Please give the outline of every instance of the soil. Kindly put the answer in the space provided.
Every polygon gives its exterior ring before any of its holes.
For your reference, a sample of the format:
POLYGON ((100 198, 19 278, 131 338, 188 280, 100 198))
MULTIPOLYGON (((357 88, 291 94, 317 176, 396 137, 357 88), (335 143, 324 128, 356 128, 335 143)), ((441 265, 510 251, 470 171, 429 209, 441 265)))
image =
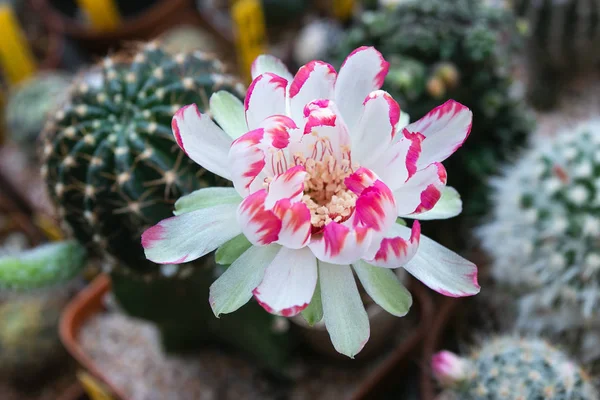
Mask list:
MULTIPOLYGON (((301 351, 303 358, 297 357, 290 367, 289 373, 293 378, 291 383, 271 380, 248 360, 215 348, 208 348, 194 355, 183 357, 164 354, 160 348, 158 332, 151 324, 134 319, 117 312, 105 312, 94 316, 84 325, 80 334, 80 341, 85 351, 96 363, 98 368, 115 387, 127 395, 130 400, 155 400, 167 398, 171 400, 204 399, 324 399, 347 398, 374 367, 386 354, 359 365, 333 361, 313 355, 310 351, 301 351)), ((414 323, 410 316, 401 320, 395 342, 400 342, 409 332, 414 323)))

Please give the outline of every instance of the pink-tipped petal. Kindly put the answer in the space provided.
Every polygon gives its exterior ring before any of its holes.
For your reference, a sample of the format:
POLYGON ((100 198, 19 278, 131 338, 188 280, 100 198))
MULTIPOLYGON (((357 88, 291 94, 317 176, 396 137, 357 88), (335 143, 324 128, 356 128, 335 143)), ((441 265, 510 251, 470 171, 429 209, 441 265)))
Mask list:
POLYGON ((303 115, 303 111, 306 104, 317 99, 329 99, 333 97, 333 93, 334 83, 336 79, 336 70, 330 65, 321 61, 311 61, 299 69, 290 85, 289 91, 290 103, 290 110, 292 118, 297 121, 301 120, 303 115))
MULTIPOLYGON (((476 265, 425 236, 421 235, 418 250, 414 257, 403 266, 410 274, 432 289, 444 295, 452 297, 459 297, 475 295, 480 292, 480 287, 477 281, 477 269, 476 265)), ((398 228, 405 231, 405 236, 408 235, 409 228, 401 226, 398 228)))
POLYGON ((312 298, 317 282, 317 260, 308 248, 296 250, 283 247, 266 269, 264 277, 259 286, 254 289, 253 294, 260 305, 270 313, 287 317, 296 315, 308 306, 312 298))
POLYGON ((285 79, 289 82, 292 82, 293 77, 283 62, 278 58, 271 55, 259 55, 254 61, 251 66, 251 76, 253 80, 260 75, 266 73, 272 73, 281 77, 285 79))
POLYGON ((367 95, 373 91, 381 88, 389 69, 389 64, 375 48, 363 46, 354 50, 346 59, 342 65, 335 83, 334 98, 349 128, 353 130, 361 114, 362 106, 363 102, 367 95))
POLYGON ((361 258, 369 248, 373 234, 373 230, 365 227, 359 227, 352 229, 346 225, 335 222, 330 222, 325 227, 321 233, 317 235, 313 235, 308 246, 319 260, 333 264, 349 264, 356 261, 361 258))
POLYGON ((255 78, 248 89, 245 99, 244 105, 246 114, 246 121, 250 130, 257 128, 264 119, 270 116, 277 115, 286 115, 286 89, 288 81, 280 76, 270 73, 264 73, 255 78))
POLYGON ((397 140, 382 153, 379 157, 364 164, 364 166, 373 170, 388 187, 393 191, 401 187, 410 178, 417 172, 417 161, 421 151, 421 143, 424 136, 417 134, 411 134, 404 131, 397 140))
POLYGON ((272 209, 276 202, 282 199, 289 199, 294 203, 300 201, 303 194, 304 186, 304 181, 307 174, 303 165, 298 165, 289 169, 283 173, 274 177, 272 181, 269 183, 267 196, 265 202, 265 207, 268 209, 272 209))
POLYGON ((250 242, 255 245, 266 245, 277 241, 282 224, 280 219, 276 216, 272 210, 265 209, 265 200, 268 192, 264 189, 256 192, 246 197, 239 206, 237 212, 238 222, 241 227, 243 233, 250 242))
POLYGON ((282 224, 277 243, 289 248, 298 249, 307 245, 311 237, 311 215, 307 206, 301 202, 292 203, 289 199, 281 199, 275 204, 273 211, 280 220, 282 224))
POLYGON ((418 171, 400 187, 393 192, 396 200, 398 216, 403 217, 410 217, 411 214, 418 214, 432 209, 441 197, 442 190, 445 186, 447 179, 446 171, 441 163, 434 163, 423 169, 418 171))
POLYGON ((356 128, 351 131, 352 147, 352 156, 355 161, 362 165, 367 165, 370 161, 378 159, 391 144, 395 136, 400 117, 400 108, 397 102, 385 91, 379 90, 370 93, 364 101, 364 105, 362 110, 362 114, 357 124, 356 128))
POLYGON ((183 107, 176 112, 172 120, 172 128, 174 136, 180 148, 194 161, 206 169, 214 173, 227 179, 232 179, 227 162, 227 153, 232 142, 231 137, 215 124, 208 115, 201 114, 198 108, 194 103, 183 107))
POLYGON ((434 162, 441 162, 447 158, 457 150, 464 142, 467 138, 471 130, 472 122, 472 112, 465 106, 453 100, 448 100, 447 102, 431 111, 419 120, 406 126, 406 130, 412 133, 420 133, 425 136, 422 145, 422 151, 418 161, 418 167, 422 168, 434 162))
POLYGON ((359 196, 360 196, 363 190, 371 186, 378 180, 378 176, 370 170, 366 168, 362 167, 344 179, 344 182, 347 188, 354 193, 359 196))
POLYGON ((264 171, 266 163, 266 158, 261 143, 264 136, 264 129, 260 128, 248 132, 233 142, 230 148, 228 156, 228 161, 232 180, 235 188, 241 196, 245 196, 263 188, 263 183, 266 176, 264 171))
MULTIPOLYGON (((379 267, 390 268, 398 268, 404 266, 408 261, 412 259, 417 252, 419 246, 420 236, 420 225, 418 221, 415 221, 410 232, 410 237, 405 229, 399 229, 400 225, 396 224, 387 232, 386 237, 382 239, 378 246, 377 251, 372 260, 365 260, 371 264, 379 267)), ((375 241, 372 245, 376 245, 375 241)))
POLYGON ((363 190, 356 201, 354 212, 350 220, 351 220, 354 228, 359 227, 367 227, 381 233, 387 232, 395 223, 397 214, 394 196, 390 189, 381 181, 377 180, 370 186, 363 190))
POLYGON ((147 258, 154 262, 162 264, 177 264, 192 261, 209 253, 243 231, 235 219, 235 211, 238 206, 237 204, 224 204, 193 211, 163 220, 156 225, 148 229, 142 234, 141 241, 147 258))

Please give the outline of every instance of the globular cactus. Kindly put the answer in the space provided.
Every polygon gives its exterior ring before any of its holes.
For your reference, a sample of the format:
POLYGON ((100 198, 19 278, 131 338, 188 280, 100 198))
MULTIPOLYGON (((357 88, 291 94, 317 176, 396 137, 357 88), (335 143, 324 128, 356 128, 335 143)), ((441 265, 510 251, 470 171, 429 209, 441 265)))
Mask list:
POLYGON ((463 215, 469 217, 482 215, 487 208, 487 179, 512 152, 524 143, 533 121, 520 93, 511 76, 511 58, 519 47, 521 40, 511 13, 497 7, 489 7, 479 0, 421 0, 399 2, 395 7, 372 12, 364 12, 341 40, 330 58, 331 63, 339 66, 345 55, 358 46, 371 45, 376 47, 391 64, 383 88, 399 101, 403 112, 408 113, 413 121, 423 117, 427 112, 448 99, 454 99, 469 107, 475 116, 470 137, 457 156, 444 164, 455 181, 448 182, 462 193, 465 207, 463 215))
POLYGON ((42 131, 46 120, 49 113, 57 109, 66 96, 71 80, 70 75, 55 73, 43 73, 20 84, 12 89, 8 97, 4 117, 5 129, 12 141, 16 143, 31 156, 35 156, 35 142, 42 131))
POLYGON ((30 384, 44 378, 50 368, 62 359, 64 352, 58 334, 58 323, 61 310, 65 303, 65 298, 60 299, 55 296, 41 296, 37 295, 9 299, 0 304, 0 376, 6 377, 18 384, 30 384))
POLYGON ((495 180, 494 206, 488 223, 478 230, 483 247, 492 258, 492 273, 502 290, 515 294, 518 304, 518 328, 527 332, 543 333, 569 346, 586 361, 600 358, 600 205, 600 120, 591 120, 562 133, 552 140, 543 137, 514 165, 508 168, 504 176, 495 180))
POLYGON ((120 306, 131 315, 154 322, 161 332, 164 348, 169 351, 184 351, 196 348, 207 341, 224 341, 253 355, 257 363, 278 369, 286 355, 287 336, 271 330, 272 318, 256 304, 249 305, 237 316, 215 319, 208 301, 208 288, 219 272, 211 254, 195 262, 182 265, 156 265, 145 258, 141 244, 141 235, 144 230, 173 214, 175 201, 181 196, 205 186, 223 186, 229 183, 195 164, 178 147, 171 129, 172 115, 184 105, 195 103, 201 112, 209 112, 209 98, 215 91, 226 90, 242 99, 246 88, 233 76, 224 73, 220 62, 200 52, 169 54, 154 43, 149 43, 135 54, 109 57, 102 62, 99 72, 92 70, 72 88, 69 102, 51 118, 45 129, 42 150, 45 161, 42 172, 45 176, 50 193, 57 205, 59 214, 76 239, 105 255, 110 255, 114 266, 111 272, 112 290, 120 306))
POLYGON ((183 53, 171 56, 151 42, 136 54, 107 57, 102 63, 100 76, 88 75, 88 79, 75 83, 66 106, 55 113, 46 126, 42 150, 45 163, 42 172, 46 179, 50 193, 58 205, 59 214, 68 223, 77 239, 111 254, 130 268, 140 271, 153 271, 159 268, 145 259, 140 240, 141 233, 154 223, 171 215, 175 199, 201 187, 222 183, 216 176, 201 169, 178 148, 171 130, 172 115, 184 105, 196 102, 202 112, 207 111, 211 93, 223 89, 242 96, 244 88, 234 77, 223 73, 220 62, 199 53, 183 53))
POLYGON ((434 375, 445 391, 439 396, 438 400, 530 400, 534 399, 571 400, 596 400, 600 398, 586 373, 563 353, 542 340, 534 338, 524 339, 509 336, 491 339, 473 351, 469 357, 462 358, 448 351, 437 353, 432 360, 432 368, 434 375))
POLYGON ((516 0, 512 2, 515 13, 524 20, 529 39, 527 53, 530 69, 530 74, 531 83, 529 93, 530 97, 534 104, 541 108, 548 108, 554 106, 557 100, 561 84, 565 81, 564 77, 573 77, 576 72, 581 72, 592 69, 600 64, 600 55, 597 50, 600 45, 600 0, 516 0))

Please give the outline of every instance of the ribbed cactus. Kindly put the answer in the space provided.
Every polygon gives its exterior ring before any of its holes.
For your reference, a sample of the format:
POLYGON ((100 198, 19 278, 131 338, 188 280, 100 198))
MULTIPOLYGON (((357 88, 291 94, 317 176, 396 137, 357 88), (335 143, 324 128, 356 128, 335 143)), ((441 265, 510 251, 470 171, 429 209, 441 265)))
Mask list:
POLYGON ((570 347, 586 361, 600 358, 600 120, 592 120, 564 132, 554 139, 542 138, 514 165, 507 170, 504 176, 495 181, 494 206, 490 221, 478 231, 484 248, 492 258, 493 274, 503 290, 518 295, 518 325, 521 330, 548 335, 570 347))
POLYGON ((71 80, 68 75, 55 73, 44 73, 26 81, 12 89, 8 97, 4 117, 4 124, 9 137, 25 151, 33 156, 35 152, 35 143, 44 126, 48 114, 58 108, 61 102, 65 99, 71 80))
POLYGON ((383 89, 390 92, 413 121, 422 117, 430 110, 445 100, 452 98, 471 108, 475 116, 470 137, 458 155, 444 163, 452 178, 448 183, 457 188, 462 195, 465 207, 464 216, 482 215, 487 208, 487 178, 497 171, 500 163, 523 143, 531 127, 532 120, 511 78, 511 55, 519 44, 520 38, 516 33, 516 25, 510 13, 494 7, 487 7, 479 0, 421 0, 399 2, 395 8, 363 13, 340 42, 330 61, 338 67, 345 55, 358 46, 374 45, 391 64, 383 89))
POLYGON ((51 118, 46 128, 43 149, 45 164, 43 170, 50 193, 59 206, 58 211, 72 229, 77 239, 84 243, 90 243, 114 256, 130 268, 150 272, 159 268, 145 259, 140 242, 141 233, 152 224, 171 215, 175 200, 182 195, 204 186, 219 184, 218 178, 195 165, 176 145, 171 129, 172 115, 184 105, 196 102, 202 111, 207 111, 210 94, 218 90, 228 90, 242 96, 244 88, 234 77, 223 73, 219 62, 200 53, 169 55, 152 43, 133 55, 120 55, 103 60, 99 77, 92 72, 83 80, 74 85, 69 102, 51 118))
POLYGON ((202 112, 209 112, 209 98, 215 91, 226 90, 242 98, 246 88, 232 76, 223 73, 221 63, 199 52, 170 55, 151 42, 135 54, 105 58, 98 71, 92 70, 73 86, 70 100, 48 123, 44 133, 43 150, 45 161, 43 169, 51 194, 58 206, 59 213, 77 239, 104 254, 112 256, 115 266, 112 270, 112 290, 120 306, 129 314, 155 322, 162 334, 163 344, 167 350, 180 351, 194 348, 206 341, 224 341, 254 355, 256 363, 278 368, 287 354, 284 348, 288 337, 270 329, 273 319, 256 304, 248 305, 240 315, 216 319, 208 303, 208 287, 219 273, 211 254, 194 263, 182 265, 156 265, 146 260, 141 244, 141 235, 144 230, 163 219, 173 215, 174 203, 180 197, 204 186, 222 186, 229 183, 197 166, 177 146, 171 128, 172 115, 184 105, 196 103, 202 112))
POLYGON ((563 353, 540 339, 522 339, 508 336, 495 338, 486 342, 468 357, 463 358, 446 351, 440 352, 433 357, 432 364, 433 371, 440 384, 445 390, 439 398, 441 400, 529 400, 538 399, 567 400, 598 400, 599 396, 586 373, 563 353))
POLYGON ((531 69, 530 74, 531 84, 529 93, 532 100, 536 105, 542 108, 553 106, 556 102, 561 83, 568 77, 572 77, 575 72, 593 68, 600 63, 600 54, 597 50, 600 46, 600 0, 513 0, 513 6, 516 14, 526 22, 529 39, 529 44, 527 53, 531 69))
POLYGON ((65 299, 59 299, 55 296, 42 297, 38 295, 6 300, 0 306, 0 376, 6 377, 19 383, 30 384, 43 377, 50 367, 56 363, 64 353, 63 349, 58 336, 58 323, 61 310, 65 303, 65 299))

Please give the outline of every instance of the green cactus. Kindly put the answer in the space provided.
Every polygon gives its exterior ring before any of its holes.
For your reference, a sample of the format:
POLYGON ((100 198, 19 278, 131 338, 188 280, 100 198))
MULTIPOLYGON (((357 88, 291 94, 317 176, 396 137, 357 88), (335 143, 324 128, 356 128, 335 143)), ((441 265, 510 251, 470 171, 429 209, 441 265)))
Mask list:
POLYGON ((515 31, 515 24, 510 14, 501 9, 486 6, 479 0, 422 0, 401 2, 392 9, 363 13, 340 42, 331 58, 332 64, 339 66, 346 55, 355 48, 364 45, 374 45, 391 64, 383 89, 391 93, 414 122, 450 97, 472 109, 474 117, 471 135, 459 152, 445 163, 451 177, 449 183, 463 195, 465 208, 463 215, 470 217, 483 215, 488 205, 486 179, 496 172, 501 162, 523 143, 532 126, 532 119, 512 82, 510 57, 519 44, 519 37, 515 31))
POLYGON ((440 352, 433 357, 432 366, 434 374, 442 386, 446 389, 439 398, 446 400, 527 400, 538 399, 567 400, 598 400, 599 396, 586 373, 563 353, 542 340, 533 338, 529 339, 522 339, 508 336, 495 338, 486 342, 465 359, 446 351, 440 352))
POLYGON ((202 187, 228 185, 226 181, 199 167, 179 150, 171 130, 172 115, 183 105, 196 103, 202 112, 208 112, 210 95, 215 91, 226 90, 242 98, 246 88, 233 77, 222 72, 222 63, 199 52, 170 55, 154 43, 149 43, 135 54, 105 58, 99 72, 91 71, 82 82, 75 83, 69 102, 48 123, 44 133, 43 152, 45 159, 43 170, 51 194, 58 206, 59 213, 78 240, 112 259, 112 289, 120 306, 128 313, 154 322, 161 331, 165 350, 182 351, 195 348, 206 341, 221 340, 254 354, 257 363, 278 369, 286 353, 283 349, 288 336, 271 331, 272 317, 265 318, 263 310, 256 304, 250 304, 238 319, 215 319, 208 301, 208 288, 218 273, 211 255, 186 265, 158 265, 145 260, 140 238, 143 231, 163 219, 173 215, 175 201, 180 197, 202 187), (238 334, 252 329, 263 333, 248 339, 238 334))
POLYGON ((527 52, 529 68, 530 84, 528 95, 533 103, 540 108, 550 108, 556 105, 561 87, 565 83, 565 78, 570 78, 577 72, 581 72, 595 68, 600 62, 600 55, 597 50, 600 45, 600 1, 596 0, 513 0, 514 11, 522 20, 529 37, 527 52))
POLYGON ((0 376, 7 377, 16 383, 30 384, 44 377, 48 370, 59 361, 64 354, 58 335, 58 323, 61 310, 65 303, 65 299, 59 299, 55 296, 27 296, 7 300, 0 305, 0 376))
POLYGON ((73 278, 85 267, 87 259, 85 249, 77 241, 71 240, 69 241, 50 243, 12 255, 0 256, 0 290, 8 289, 17 290, 30 289, 63 283, 73 278))
POLYGON ((10 92, 4 113, 5 127, 9 137, 30 155, 34 156, 35 143, 44 126, 48 114, 59 107, 60 103, 65 99, 71 80, 68 75, 55 73, 43 73, 18 85, 10 92))
POLYGON ((505 291, 515 294, 518 306, 517 327, 525 332, 542 333, 560 341, 586 362, 594 360, 600 361, 600 296, 600 173, 600 120, 591 120, 562 133, 552 140, 541 139, 514 165, 508 168, 504 176, 495 180, 494 207, 488 223, 480 228, 478 233, 484 248, 492 258, 492 274, 505 291))

